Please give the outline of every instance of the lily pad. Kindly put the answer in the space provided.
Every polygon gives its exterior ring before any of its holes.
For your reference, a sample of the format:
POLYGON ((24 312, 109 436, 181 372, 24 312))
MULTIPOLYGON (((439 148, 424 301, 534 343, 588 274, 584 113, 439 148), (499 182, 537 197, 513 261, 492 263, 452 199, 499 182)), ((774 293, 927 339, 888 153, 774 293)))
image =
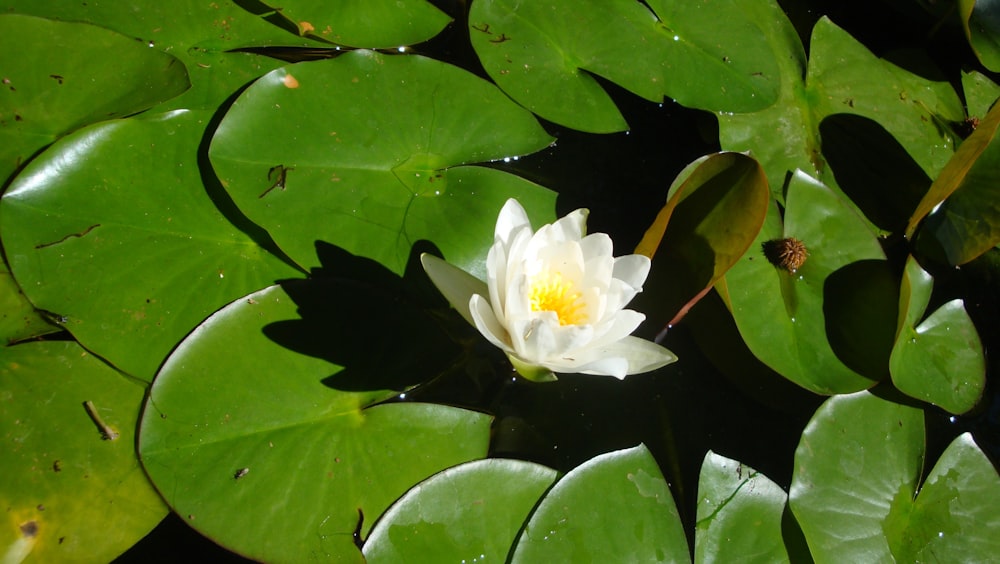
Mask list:
POLYGON ((709 451, 702 464, 698 487, 697 522, 695 526, 695 562, 765 561, 770 562, 789 562, 789 556, 782 537, 782 517, 785 507, 787 495, 779 486, 753 468, 709 451))
POLYGON ((170 506, 192 526, 219 544, 251 558, 272 561, 302 561, 316 558, 341 562, 363 561, 355 542, 367 535, 377 517, 412 486, 444 468, 487 455, 491 418, 483 414, 441 405, 413 403, 379 404, 399 393, 391 387, 420 371, 440 369, 453 359, 432 344, 439 331, 412 308, 402 307, 398 296, 373 279, 351 279, 362 267, 352 262, 340 269, 330 263, 333 276, 286 282, 238 299, 209 318, 178 346, 157 376, 143 415, 139 448, 147 472, 170 506), (405 350, 422 350, 426 355, 399 354, 405 350))
MULTIPOLYGON (((676 324, 714 285, 732 265, 736 263, 755 239, 763 224, 770 197, 766 178, 760 165, 749 156, 737 153, 718 153, 697 159, 679 175, 669 190, 667 201, 637 247, 635 252, 653 258, 658 251, 644 292, 636 304, 649 303, 655 287, 656 309, 665 313, 670 325, 676 324)), ((639 310, 651 310, 640 305, 639 310)))
POLYGON ((515 100, 546 119, 579 130, 591 132, 618 132, 628 127, 611 98, 592 75, 603 77, 655 103, 667 96, 684 105, 703 109, 738 112, 758 110, 771 105, 777 97, 779 83, 777 62, 754 16, 755 2, 728 0, 707 5, 698 3, 658 2, 638 3, 625 0, 550 1, 543 4, 515 2, 508 0, 481 0, 472 4, 469 19, 471 42, 489 76, 515 100))
POLYGON ((58 331, 59 327, 48 321, 45 317, 35 310, 34 306, 28 301, 11 275, 5 264, 0 260, 0 344, 5 344, 58 331))
POLYGON ((458 68, 420 56, 386 55, 369 51, 354 51, 336 59, 291 65, 267 74, 244 92, 224 118, 212 142, 210 153, 213 166, 236 203, 250 219, 267 229, 279 246, 301 266, 315 265, 314 241, 323 240, 378 261, 399 274, 414 242, 431 239, 453 263, 485 279, 482 266, 497 213, 508 197, 517 197, 528 210, 551 210, 555 194, 537 185, 498 170, 464 165, 532 152, 548 145, 552 141, 530 113, 517 106, 494 86, 458 68))
POLYGON ((937 178, 911 217, 907 230, 907 236, 913 236, 919 223, 923 221, 916 243, 919 251, 933 258, 946 261, 951 265, 960 265, 969 262, 1000 243, 1000 139, 996 138, 1000 125, 1000 105, 994 105, 975 130, 962 144, 937 178))
POLYGON ((974 71, 962 72, 962 82, 969 118, 980 119, 986 115, 994 103, 1000 96, 1000 86, 984 74, 974 71))
POLYGON ((764 225, 747 254, 727 272, 718 288, 729 306, 743 339, 755 356, 788 379, 809 390, 823 394, 848 393, 870 387, 887 373, 887 364, 895 332, 897 288, 876 237, 850 206, 830 189, 800 171, 789 181, 784 218, 780 218, 777 205, 770 207, 764 225), (782 246, 794 245, 802 264, 780 264, 782 246))
POLYGON ((890 369, 893 382, 899 390, 911 396, 937 405, 952 413, 960 414, 971 410, 981 397, 986 383, 986 368, 983 347, 975 327, 960 299, 949 301, 923 319, 933 286, 933 280, 911 256, 906 263, 900 299, 900 323, 890 361, 890 369))
POLYGON ((199 167, 198 146, 210 115, 206 112, 175 112, 153 120, 120 120, 94 125, 63 138, 25 169, 0 201, 0 232, 12 272, 34 306, 48 311, 84 345, 129 374, 148 381, 173 347, 202 319, 232 299, 297 273, 231 223, 212 199, 225 206, 224 193, 199 167))
POLYGON ((690 561, 686 538, 670 490, 655 461, 643 444, 635 447, 600 455, 579 466, 560 479, 542 500, 523 530, 511 560, 515 563, 528 562, 584 561, 613 562, 679 562, 690 561))
POLYGON ((490 459, 466 463, 446 470, 417 485, 392 506, 379 520, 363 546, 366 562, 447 561, 458 562, 505 561, 520 529, 538 500, 557 478, 557 471, 534 463, 505 459, 490 459))
POLYGON ((343 0, 336 2, 321 0, 283 0, 279 3, 269 0, 265 0, 265 4, 272 6, 275 14, 285 19, 297 27, 301 35, 314 37, 339 45, 370 48, 390 48, 409 45, 427 40, 436 35, 451 21, 450 17, 425 0, 343 0))
POLYGON ((871 561, 923 561, 943 554, 958 561, 989 561, 1000 547, 1000 513, 997 503, 1000 498, 1000 476, 968 434, 958 437, 946 450, 917 493, 925 456, 923 412, 919 409, 882 398, 866 391, 828 399, 807 425, 795 456, 795 467, 789 500, 816 562, 871 561))
POLYGON ((171 55, 150 48, 136 40, 103 28, 87 24, 56 21, 15 14, 0 14, 0 52, 19 54, 5 61, 0 87, 0 183, 4 183, 10 175, 43 148, 62 136, 87 124, 140 112, 183 92, 190 86, 184 64, 171 55), (106 64, 109 56, 114 56, 115 65, 106 64))
POLYGON ((140 383, 131 381, 73 342, 35 342, 0 348, 0 467, 0 505, 5 509, 0 524, 0 551, 5 562, 109 561, 143 538, 168 512, 141 468, 135 452, 136 422, 145 389, 140 383))

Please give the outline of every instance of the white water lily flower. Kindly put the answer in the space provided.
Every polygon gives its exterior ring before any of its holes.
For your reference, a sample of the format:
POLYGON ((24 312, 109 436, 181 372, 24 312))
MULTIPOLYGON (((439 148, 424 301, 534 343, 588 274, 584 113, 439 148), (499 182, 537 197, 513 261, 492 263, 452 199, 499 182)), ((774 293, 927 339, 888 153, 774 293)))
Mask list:
POLYGON ((614 258, 611 237, 602 233, 586 235, 587 210, 579 209, 534 233, 523 206, 511 198, 500 211, 495 230, 495 239, 486 260, 488 279, 486 283, 436 257, 424 254, 421 258, 424 267, 431 279, 452 305, 492 343, 506 353, 519 373, 532 380, 554 380, 552 372, 606 375, 622 379, 627 375, 650 371, 675 361, 676 355, 655 343, 630 335, 645 318, 643 314, 624 308, 641 289, 650 269, 650 259, 636 254, 614 258))

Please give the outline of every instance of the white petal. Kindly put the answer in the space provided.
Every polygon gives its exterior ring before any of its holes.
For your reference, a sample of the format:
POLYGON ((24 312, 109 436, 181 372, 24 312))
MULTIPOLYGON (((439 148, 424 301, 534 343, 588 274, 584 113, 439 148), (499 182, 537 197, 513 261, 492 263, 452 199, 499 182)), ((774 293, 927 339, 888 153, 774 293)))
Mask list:
POLYGON ((586 349, 585 354, 576 357, 578 371, 590 374, 610 375, 620 377, 618 372, 613 373, 604 369, 609 359, 620 358, 627 362, 626 375, 637 374, 654 370, 676 361, 677 357, 669 350, 659 345, 641 338, 629 336, 614 343, 602 347, 586 349))
POLYGON ((621 280, 636 290, 641 291, 642 286, 648 275, 651 265, 650 259, 643 255, 633 254, 616 258, 614 264, 614 278, 621 280))
POLYGON ((507 332, 499 322, 488 302, 483 296, 477 294, 472 296, 469 303, 469 307, 473 319, 473 323, 483 336, 494 345, 508 353, 513 352, 507 332))
POLYGON ((586 221, 589 214, 589 210, 582 208, 574 211, 558 220, 549 226, 550 230, 549 236, 556 240, 564 241, 567 240, 581 240, 586 233, 586 221))
POLYGON ((621 310, 615 314, 613 318, 609 319, 596 330, 594 339, 590 346, 597 347, 605 346, 610 344, 632 334, 645 318, 644 314, 631 310, 621 310))
POLYGON ((499 214, 495 228, 495 239, 503 241, 507 246, 517 230, 526 226, 530 229, 530 222, 524 209, 516 199, 511 198, 507 200, 499 214))
POLYGON ((451 305, 471 324, 475 324, 469 308, 469 299, 476 294, 484 295, 488 293, 488 288, 485 283, 464 271, 437 257, 423 252, 420 258, 425 271, 438 289, 451 305))
POLYGON ((613 254, 613 243, 610 237, 604 233, 596 233, 585 236, 580 243, 585 259, 589 260, 596 257, 611 257, 613 254))
POLYGON ((494 312, 502 324, 506 323, 503 307, 506 297, 507 251, 502 241, 496 241, 489 251, 487 257, 487 282, 490 300, 494 312))

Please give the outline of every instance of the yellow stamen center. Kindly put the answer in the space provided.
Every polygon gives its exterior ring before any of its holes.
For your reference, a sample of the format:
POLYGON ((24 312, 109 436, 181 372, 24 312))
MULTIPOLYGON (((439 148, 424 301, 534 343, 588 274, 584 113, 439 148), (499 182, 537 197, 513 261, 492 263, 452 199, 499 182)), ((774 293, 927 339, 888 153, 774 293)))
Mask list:
POLYGON ((560 325, 574 325, 586 323, 586 315, 581 293, 577 292, 573 284, 565 280, 559 272, 544 272, 530 279, 529 297, 531 310, 536 312, 545 311, 551 311, 557 315, 560 325))

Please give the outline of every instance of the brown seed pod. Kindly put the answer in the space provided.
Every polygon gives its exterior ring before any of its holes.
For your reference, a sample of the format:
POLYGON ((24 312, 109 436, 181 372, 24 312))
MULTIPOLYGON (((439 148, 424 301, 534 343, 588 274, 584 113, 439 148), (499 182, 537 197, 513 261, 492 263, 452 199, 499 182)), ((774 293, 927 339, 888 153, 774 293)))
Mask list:
POLYGON ((764 255, 771 264, 784 269, 790 273, 794 273, 803 265, 807 258, 809 253, 803 242, 795 238, 786 238, 782 239, 768 241, 762 244, 762 250, 764 255))

